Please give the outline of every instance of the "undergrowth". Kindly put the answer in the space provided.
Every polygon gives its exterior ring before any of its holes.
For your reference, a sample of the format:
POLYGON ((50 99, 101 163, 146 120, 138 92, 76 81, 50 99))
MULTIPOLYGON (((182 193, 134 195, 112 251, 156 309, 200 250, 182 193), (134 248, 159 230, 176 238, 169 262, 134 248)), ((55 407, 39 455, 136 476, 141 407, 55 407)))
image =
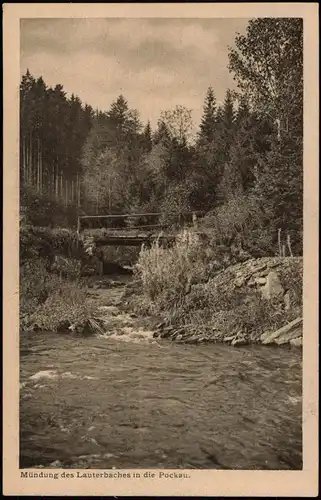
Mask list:
POLYGON ((95 315, 96 310, 93 306, 88 304, 86 298, 86 291, 83 280, 79 278, 63 278, 49 271, 48 260, 37 258, 24 261, 20 268, 20 326, 22 331, 40 329, 38 330, 57 331, 65 330, 72 325, 76 328, 84 326, 89 319, 95 315))
POLYGON ((291 307, 287 309, 284 302, 279 300, 266 300, 259 289, 238 288, 234 284, 235 277, 230 266, 238 260, 238 255, 229 253, 209 239, 203 242, 194 231, 182 233, 176 244, 171 248, 162 248, 157 241, 149 248, 142 248, 134 273, 134 279, 129 303, 138 313, 160 316, 168 325, 181 326, 192 324, 203 328, 205 325, 227 335, 241 332, 255 342, 264 331, 277 329, 302 314, 302 260, 297 258, 289 258, 278 269, 279 277, 285 292, 290 291, 291 307), (225 273, 219 272, 229 268, 225 273))

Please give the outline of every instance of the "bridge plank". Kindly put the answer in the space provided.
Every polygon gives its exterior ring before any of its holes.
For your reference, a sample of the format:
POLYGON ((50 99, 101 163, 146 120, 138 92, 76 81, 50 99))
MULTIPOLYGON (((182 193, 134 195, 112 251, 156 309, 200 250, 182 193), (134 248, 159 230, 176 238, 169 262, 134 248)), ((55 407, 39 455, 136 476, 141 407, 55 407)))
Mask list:
POLYGON ((151 243, 154 241, 158 240, 161 246, 167 246, 174 243, 176 237, 173 235, 168 235, 159 237, 155 236, 148 236, 112 235, 106 235, 102 237, 94 237, 94 241, 97 246, 140 246, 144 243, 151 243))

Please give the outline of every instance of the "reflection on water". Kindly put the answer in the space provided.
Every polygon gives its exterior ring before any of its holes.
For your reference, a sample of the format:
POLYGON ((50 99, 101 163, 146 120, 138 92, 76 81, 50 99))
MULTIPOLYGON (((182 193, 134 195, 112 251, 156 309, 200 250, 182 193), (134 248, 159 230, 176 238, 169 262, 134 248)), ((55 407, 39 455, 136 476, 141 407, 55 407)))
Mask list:
POLYGON ((20 457, 21 467, 52 466, 79 468, 158 468, 275 469, 301 469, 301 350, 258 346, 238 348, 223 345, 191 346, 154 340, 150 332, 132 331, 129 326, 127 332, 107 338, 78 338, 53 334, 35 334, 21 336, 21 400, 20 457))

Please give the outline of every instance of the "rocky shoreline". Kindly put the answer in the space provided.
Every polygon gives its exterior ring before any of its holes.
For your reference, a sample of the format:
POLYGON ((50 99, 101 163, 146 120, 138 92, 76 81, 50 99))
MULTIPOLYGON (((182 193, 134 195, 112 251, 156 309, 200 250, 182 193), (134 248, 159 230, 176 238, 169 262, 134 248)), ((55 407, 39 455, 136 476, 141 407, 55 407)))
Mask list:
MULTIPOLYGON (((155 338, 159 338, 171 340, 187 344, 198 344, 208 342, 220 342, 227 343, 232 346, 242 346, 252 344, 242 333, 237 333, 233 335, 220 337, 211 332, 204 333, 204 332, 191 331, 188 326, 186 327, 177 328, 170 326, 166 326, 161 322, 156 328, 154 335, 155 338)), ((302 347, 303 338, 302 334, 303 318, 298 318, 279 329, 273 332, 267 331, 260 336, 259 342, 254 342, 264 345, 289 345, 293 347, 302 347)))
MULTIPOLYGON (((213 305, 214 314, 210 321, 196 321, 181 325, 169 324, 161 320, 154 324, 154 337, 189 344, 214 343, 226 343, 234 347, 255 344, 282 346, 301 347, 303 339, 302 300, 300 294, 303 270, 303 259, 299 257, 284 258, 276 257, 265 257, 258 259, 253 259, 230 266, 220 272, 207 283, 194 285, 193 290, 197 298, 200 290, 209 294, 217 291, 216 295, 241 297, 242 303, 234 310, 228 306, 221 310, 213 305), (229 318, 239 310, 241 315, 244 311, 251 317, 251 313, 260 320, 260 310, 255 310, 259 307, 267 310, 263 313, 267 316, 276 316, 276 320, 272 321, 270 317, 261 319, 260 331, 250 332, 245 328, 239 327, 229 328, 229 318)), ((192 295, 191 304, 194 299, 192 295)))
POLYGON ((143 298, 141 288, 129 274, 129 268, 123 275, 87 278, 85 295, 87 295, 86 304, 92 304, 97 312, 93 317, 81 322, 64 321, 59 329, 60 333, 66 332, 82 335, 102 334, 107 336, 113 334, 115 318, 118 325, 137 329, 141 332, 145 329, 154 339, 164 339, 186 344, 223 343, 236 347, 256 344, 280 346, 301 347, 303 339, 302 300, 300 293, 302 286, 303 258, 294 258, 265 257, 257 259, 252 259, 229 266, 215 274, 207 283, 193 283, 185 305, 187 314, 181 314, 182 324, 167 321, 158 314, 143 314, 134 307, 143 298), (202 307, 204 296, 207 301, 207 309, 202 307), (190 306, 192 313, 188 310, 190 306))

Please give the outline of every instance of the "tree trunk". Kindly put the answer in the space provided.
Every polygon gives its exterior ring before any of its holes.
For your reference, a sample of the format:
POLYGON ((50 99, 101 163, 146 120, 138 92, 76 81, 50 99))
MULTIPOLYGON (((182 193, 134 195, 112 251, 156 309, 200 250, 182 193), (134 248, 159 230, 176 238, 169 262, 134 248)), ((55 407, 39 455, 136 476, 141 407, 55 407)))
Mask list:
POLYGON ((22 137, 22 150, 21 154, 22 154, 21 160, 22 164, 22 175, 21 184, 25 184, 26 180, 26 170, 25 153, 25 139, 26 138, 22 137))
POLYGON ((67 207, 68 203, 68 193, 69 195, 68 190, 69 192, 68 187, 68 179, 66 179, 65 182, 65 207, 67 207))
POLYGON ((59 190, 58 192, 59 186, 59 177, 58 166, 59 165, 55 164, 55 195, 55 199, 58 200, 58 196, 59 190))
POLYGON ((52 162, 50 166, 51 174, 51 195, 54 199, 55 197, 55 167, 53 163, 52 162))
POLYGON ((25 168, 26 170, 25 173, 26 176, 25 179, 27 185, 29 181, 28 172, 28 145, 26 139, 25 141, 25 148, 24 152, 25 168))
POLYGON ((63 173, 61 169, 60 174, 60 197, 63 198, 64 198, 63 187, 63 173))
POLYGON ((42 149, 39 141, 39 177, 40 185, 39 183, 40 190, 40 194, 44 193, 43 192, 43 174, 42 157, 42 149))
POLYGON ((40 191, 40 169, 39 152, 39 138, 37 138, 36 158, 36 189, 39 194, 40 191))
POLYGON ((80 206, 80 177, 78 173, 77 175, 77 205, 79 209, 80 206))
POLYGON ((29 139, 29 152, 28 163, 29 177, 29 181, 31 186, 33 185, 32 164, 32 141, 31 134, 30 132, 29 139))

